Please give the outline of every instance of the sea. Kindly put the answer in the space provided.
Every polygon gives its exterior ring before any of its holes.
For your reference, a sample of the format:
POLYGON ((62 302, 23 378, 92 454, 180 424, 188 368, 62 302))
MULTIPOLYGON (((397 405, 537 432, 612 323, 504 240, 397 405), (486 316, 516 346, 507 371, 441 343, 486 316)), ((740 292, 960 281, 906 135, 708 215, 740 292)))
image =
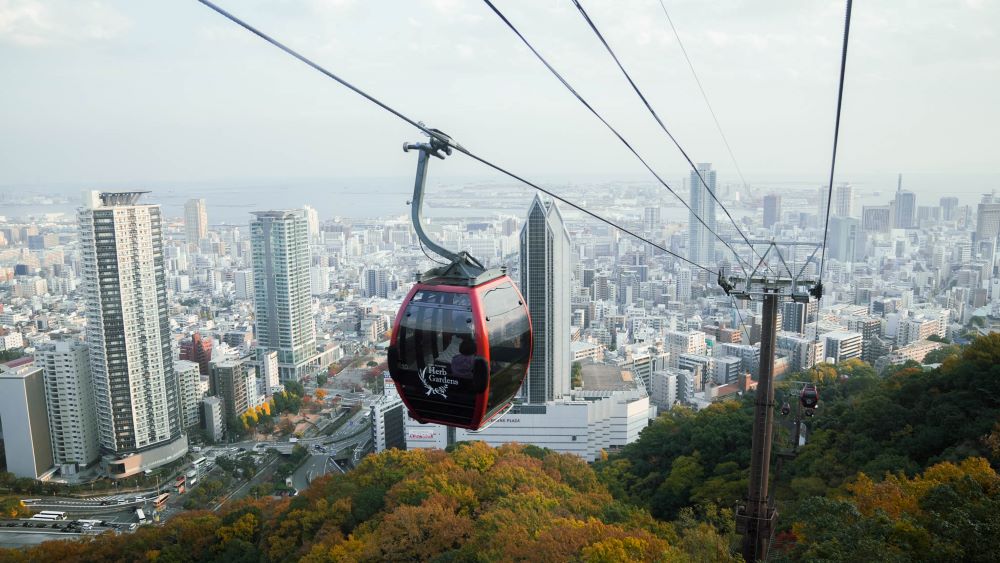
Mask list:
MULTIPOLYGON (((205 198, 211 225, 247 225, 253 211, 313 206, 322 220, 400 217, 408 214, 414 181, 411 177, 396 177, 242 180, 108 184, 56 184, 0 185, 0 217, 15 221, 49 218, 58 213, 73 215, 79 206, 84 190, 116 191, 149 190, 145 200, 160 204, 167 218, 183 217, 183 205, 190 198, 205 198)), ((526 211, 535 192, 505 180, 452 177, 427 181, 424 213, 426 217, 488 218, 503 214, 520 216, 526 211)), ((959 196, 961 204, 975 205, 983 194, 1000 189, 1000 174, 958 174, 916 173, 903 175, 903 188, 917 193, 918 205, 936 205, 945 194, 959 196)), ((815 203, 805 204, 806 198, 814 198, 823 181, 817 178, 771 176, 749 179, 756 194, 783 193, 785 210, 798 207, 807 212, 815 209, 815 203)), ((856 175, 850 179, 857 195, 856 214, 860 215, 860 205, 888 204, 896 188, 897 177, 894 173, 856 175)), ((627 176, 623 181, 612 178, 551 179, 545 186, 558 193, 570 195, 580 186, 591 186, 597 189, 615 189, 616 181, 628 186, 643 185, 661 190, 646 178, 627 176)), ((688 213, 681 203, 664 193, 658 203, 663 221, 687 222, 688 213)), ((733 207, 733 216, 758 215, 759 210, 733 207)), ((673 180, 675 191, 687 196, 682 177, 673 180)), ((563 214, 570 220, 576 214, 566 209, 563 214)), ((600 214, 607 210, 595 209, 600 214)))

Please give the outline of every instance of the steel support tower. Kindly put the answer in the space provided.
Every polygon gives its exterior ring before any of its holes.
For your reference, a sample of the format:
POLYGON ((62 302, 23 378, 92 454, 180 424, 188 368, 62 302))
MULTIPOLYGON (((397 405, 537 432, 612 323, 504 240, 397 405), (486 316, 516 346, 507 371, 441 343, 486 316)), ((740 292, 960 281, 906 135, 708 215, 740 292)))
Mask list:
POLYGON ((745 561, 749 562, 766 560, 778 513, 769 493, 769 479, 774 419, 774 373, 777 315, 781 303, 788 300, 806 302, 821 295, 822 287, 816 280, 802 279, 802 274, 813 260, 821 244, 798 242, 750 241, 753 246, 767 244, 767 249, 752 272, 744 272, 743 276, 735 275, 726 280, 720 275, 718 283, 727 293, 737 299, 762 302, 762 324, 761 345, 752 434, 752 450, 748 492, 744 503, 738 506, 736 516, 737 531, 743 535, 742 554, 745 561), (797 272, 789 267, 781 248, 792 249, 805 246, 813 248, 812 253, 797 272), (777 263, 766 262, 770 255, 777 263))

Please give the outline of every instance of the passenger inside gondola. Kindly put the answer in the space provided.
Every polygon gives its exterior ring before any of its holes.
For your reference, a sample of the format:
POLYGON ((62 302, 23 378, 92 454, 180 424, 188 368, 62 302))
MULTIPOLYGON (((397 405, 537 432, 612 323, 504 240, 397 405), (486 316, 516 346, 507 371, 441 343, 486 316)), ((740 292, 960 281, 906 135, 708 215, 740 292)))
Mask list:
POLYGON ((473 375, 473 370, 476 358, 476 343, 471 339, 462 339, 459 348, 459 354, 454 356, 451 361, 451 371, 454 376, 466 378, 471 378, 473 375))

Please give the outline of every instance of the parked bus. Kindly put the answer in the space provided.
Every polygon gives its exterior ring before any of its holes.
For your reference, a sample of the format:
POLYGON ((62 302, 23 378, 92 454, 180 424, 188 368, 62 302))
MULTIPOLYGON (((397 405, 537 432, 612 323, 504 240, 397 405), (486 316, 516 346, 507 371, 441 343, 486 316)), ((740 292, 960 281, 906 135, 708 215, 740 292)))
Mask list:
POLYGON ((140 508, 136 508, 135 510, 135 514, 137 518, 139 524, 144 524, 147 522, 146 517, 142 509, 140 508))
POLYGON ((30 517, 29 520, 36 521, 56 521, 59 519, 52 515, 41 514, 37 514, 30 517))
POLYGON ((65 512, 57 511, 41 511, 38 515, 49 515, 53 517, 58 520, 66 520, 67 518, 65 512))
POLYGON ((155 498, 154 504, 157 510, 161 509, 162 507, 170 497, 170 493, 164 493, 155 498))
POLYGON ((206 457, 201 457, 192 462, 192 466, 196 468, 206 461, 206 457))
POLYGON ((192 478, 188 483, 188 487, 189 489, 194 487, 198 481, 197 478, 192 478))
POLYGON ((185 475, 189 479, 196 477, 198 472, 197 469, 192 469, 187 471, 185 475))

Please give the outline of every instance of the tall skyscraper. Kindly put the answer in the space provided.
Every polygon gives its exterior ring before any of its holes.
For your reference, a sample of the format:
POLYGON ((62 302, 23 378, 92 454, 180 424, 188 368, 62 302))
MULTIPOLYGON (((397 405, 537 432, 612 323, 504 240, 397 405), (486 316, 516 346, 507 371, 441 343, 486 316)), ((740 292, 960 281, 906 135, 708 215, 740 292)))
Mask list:
POLYGON ((308 374, 309 366, 317 358, 315 327, 310 294, 308 224, 301 210, 255 212, 250 225, 254 278, 257 348, 257 361, 261 364, 270 350, 278 352, 279 376, 282 381, 299 379, 308 374))
POLYGON ((103 467, 112 478, 123 478, 173 461, 187 453, 187 441, 182 429, 178 380, 173 368, 164 265, 160 206, 137 202, 144 192, 88 193, 79 214, 84 293, 86 297, 87 331, 103 467))
POLYGON ((829 230, 829 256, 833 259, 843 262, 854 262, 858 245, 863 243, 860 239, 860 221, 854 218, 837 216, 831 218, 829 230))
POLYGON ((688 256, 690 260, 698 264, 708 266, 712 265, 715 260, 715 235, 710 231, 716 231, 716 206, 714 200, 707 190, 714 194, 716 190, 716 173, 710 163, 699 163, 697 167, 698 173, 694 171, 690 172, 689 183, 690 193, 689 204, 691 211, 689 215, 689 227, 688 256), (697 219, 696 215, 701 217, 705 225, 697 219), (699 177, 698 172, 704 180, 704 185, 699 177))
POLYGON ((832 215, 840 217, 852 217, 854 213, 854 206, 855 196, 853 188, 850 184, 845 183, 835 187, 833 197, 834 197, 832 215))
POLYGON ((190 199, 185 204, 185 225, 186 241, 189 245, 197 247, 202 239, 206 238, 208 225, 206 203, 204 199, 190 199))
POLYGON ((982 199, 977 208, 976 237, 976 241, 989 240, 994 240, 1000 233, 1000 200, 993 194, 985 194, 982 199))
POLYGON ((526 300, 532 321, 533 335, 533 358, 522 391, 523 398, 530 403, 541 403, 560 397, 570 389, 571 354, 570 347, 570 240, 561 215, 554 202, 544 202, 536 195, 530 208, 520 236, 520 288, 526 300))
POLYGON ((958 208, 959 202, 958 198, 952 196, 950 197, 945 197, 941 198, 939 203, 941 210, 941 221, 951 221, 956 219, 956 209, 958 208))
POLYGON ((822 228, 824 225, 826 218, 827 210, 829 206, 831 197, 827 186, 819 186, 818 190, 817 209, 817 224, 822 228))
POLYGON ((776 194, 765 195, 763 199, 763 226, 768 229, 781 220, 781 196, 776 194))
POLYGON ((73 339, 66 339, 40 344, 34 354, 35 364, 43 369, 45 394, 54 461, 61 468, 64 475, 74 473, 79 469, 89 465, 100 457, 95 403, 88 348, 83 342, 73 339))
POLYGON ((916 228, 916 214, 917 206, 915 193, 908 191, 903 191, 901 187, 902 178, 900 173, 898 180, 896 196, 893 202, 893 228, 901 229, 916 228))
POLYGON ((862 227, 864 231, 869 232, 888 233, 891 227, 891 211, 890 206, 885 205, 881 206, 864 206, 862 210, 862 227))
POLYGON ((311 239, 319 236, 320 231, 318 213, 315 208, 314 208, 306 204, 303 208, 308 227, 308 234, 311 239))
POLYGON ((648 232, 652 232, 660 225, 661 219, 661 210, 659 206, 644 207, 644 216, 643 221, 645 230, 648 232))

